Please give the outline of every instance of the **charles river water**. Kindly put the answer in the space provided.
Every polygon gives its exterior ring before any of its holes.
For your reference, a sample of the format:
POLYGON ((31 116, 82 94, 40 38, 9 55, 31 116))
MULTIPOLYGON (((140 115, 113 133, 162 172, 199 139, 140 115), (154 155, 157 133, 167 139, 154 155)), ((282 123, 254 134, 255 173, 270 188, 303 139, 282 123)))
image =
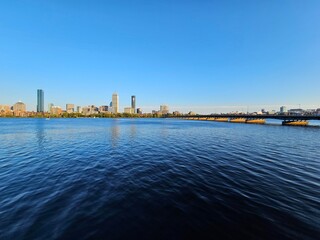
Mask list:
POLYGON ((274 124, 258 125, 165 119, 0 119, 0 239, 174 239, 320 239, 320 127, 291 127, 274 124))

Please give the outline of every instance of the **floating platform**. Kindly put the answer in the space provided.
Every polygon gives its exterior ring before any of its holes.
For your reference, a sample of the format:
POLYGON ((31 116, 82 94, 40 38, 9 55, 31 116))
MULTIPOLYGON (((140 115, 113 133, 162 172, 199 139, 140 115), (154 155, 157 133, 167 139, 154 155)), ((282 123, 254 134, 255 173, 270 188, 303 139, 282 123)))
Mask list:
POLYGON ((234 118, 229 120, 231 121, 229 122, 236 123, 246 123, 246 119, 244 118, 234 118))
POLYGON ((264 119, 248 119, 247 118, 246 123, 255 124, 265 124, 266 120, 264 119))
POLYGON ((283 120, 282 125, 289 126, 307 126, 309 122, 308 121, 304 121, 302 120, 300 121, 284 121, 283 120))

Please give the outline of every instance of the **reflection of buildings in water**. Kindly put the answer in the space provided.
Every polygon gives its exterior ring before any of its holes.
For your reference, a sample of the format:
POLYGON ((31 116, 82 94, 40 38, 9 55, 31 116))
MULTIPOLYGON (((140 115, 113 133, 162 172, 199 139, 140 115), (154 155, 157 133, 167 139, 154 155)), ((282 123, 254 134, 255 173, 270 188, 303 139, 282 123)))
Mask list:
POLYGON ((130 127, 130 138, 133 139, 136 137, 136 125, 135 124, 131 124, 130 127))
POLYGON ((116 146, 119 139, 120 132, 120 128, 117 121, 119 120, 115 119, 114 120, 113 122, 112 120, 111 133, 111 143, 114 148, 116 146))
POLYGON ((43 144, 45 140, 45 130, 44 132, 45 125, 44 127, 45 123, 45 119, 40 119, 42 118, 38 119, 37 118, 35 126, 36 128, 36 136, 37 142, 40 148, 39 149, 40 151, 43 150, 43 144))
POLYGON ((162 137, 168 137, 168 126, 164 124, 161 126, 161 128, 160 132, 162 137))

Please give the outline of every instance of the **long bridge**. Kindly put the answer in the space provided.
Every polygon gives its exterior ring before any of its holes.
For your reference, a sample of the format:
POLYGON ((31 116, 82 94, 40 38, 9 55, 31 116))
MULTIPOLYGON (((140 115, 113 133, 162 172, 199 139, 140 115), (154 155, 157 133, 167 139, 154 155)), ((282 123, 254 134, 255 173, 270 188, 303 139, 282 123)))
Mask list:
POLYGON ((240 114, 212 114, 210 115, 189 115, 171 116, 168 118, 176 118, 190 120, 196 120, 211 121, 224 122, 245 123, 264 124, 266 121, 266 119, 273 119, 282 120, 282 125, 307 126, 310 120, 320 120, 320 116, 312 115, 268 115, 264 114, 262 115, 240 114))

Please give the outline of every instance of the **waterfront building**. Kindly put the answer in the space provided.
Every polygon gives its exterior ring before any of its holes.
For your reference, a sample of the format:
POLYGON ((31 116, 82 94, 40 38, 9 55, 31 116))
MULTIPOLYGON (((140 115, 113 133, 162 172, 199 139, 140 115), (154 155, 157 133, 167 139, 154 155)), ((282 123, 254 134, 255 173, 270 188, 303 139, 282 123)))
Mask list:
POLYGON ((136 113, 136 98, 133 94, 133 96, 131 96, 131 108, 133 109, 133 113, 136 113))
POLYGON ((13 106, 13 112, 15 116, 21 116, 25 115, 26 111, 26 105, 22 102, 20 101, 16 103, 13 106))
POLYGON ((173 115, 178 116, 182 114, 178 111, 174 111, 173 114, 173 115))
POLYGON ((81 106, 77 106, 77 111, 78 113, 82 113, 82 107, 81 106))
POLYGON ((69 113, 74 113, 75 107, 74 109, 74 104, 66 104, 66 112, 69 113))
POLYGON ((125 107, 124 109, 124 113, 130 113, 130 114, 134 113, 134 109, 130 107, 125 107))
POLYGON ((169 113, 169 109, 167 105, 161 105, 160 108, 160 113, 163 114, 168 114, 169 113))
POLYGON ((299 108, 297 109, 292 109, 288 110, 288 114, 291 115, 303 115, 304 114, 304 110, 299 108))
POLYGON ((60 115, 62 112, 62 108, 59 106, 52 106, 50 110, 50 113, 56 115, 60 115))
POLYGON ((274 110, 270 110, 272 111, 267 112, 267 114, 272 115, 273 115, 277 112, 274 110))
POLYGON ((310 115, 315 115, 317 111, 316 109, 306 109, 305 112, 305 114, 310 115))
POLYGON ((282 114, 287 113, 287 110, 285 106, 281 106, 280 109, 280 113, 282 114))
POLYGON ((9 105, 0 105, 0 115, 6 115, 10 113, 12 113, 11 108, 9 105))
POLYGON ((97 114, 99 109, 93 105, 87 107, 83 107, 82 109, 82 112, 84 115, 97 114))
POLYGON ((113 93, 112 98, 112 105, 113 113, 118 113, 119 111, 119 97, 117 93, 113 93))
POLYGON ((137 114, 142 114, 142 109, 141 108, 137 108, 137 114))
POLYGON ((48 112, 51 113, 51 108, 55 105, 53 103, 49 103, 48 106, 48 112))
POLYGON ((42 89, 38 89, 37 92, 37 112, 44 112, 44 91, 42 89))
POLYGON ((101 113, 105 112, 108 112, 109 108, 107 105, 104 105, 99 107, 99 112, 103 112, 101 113))

